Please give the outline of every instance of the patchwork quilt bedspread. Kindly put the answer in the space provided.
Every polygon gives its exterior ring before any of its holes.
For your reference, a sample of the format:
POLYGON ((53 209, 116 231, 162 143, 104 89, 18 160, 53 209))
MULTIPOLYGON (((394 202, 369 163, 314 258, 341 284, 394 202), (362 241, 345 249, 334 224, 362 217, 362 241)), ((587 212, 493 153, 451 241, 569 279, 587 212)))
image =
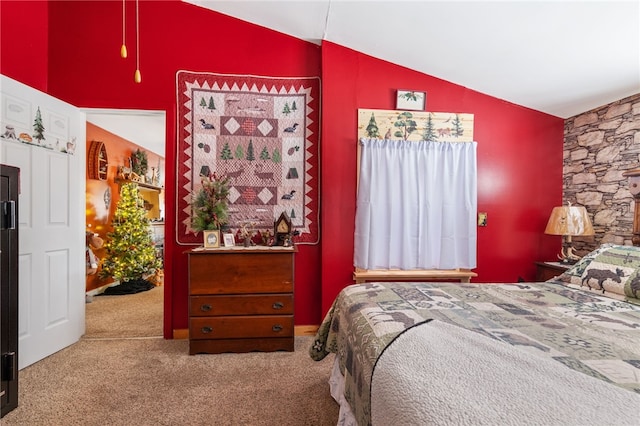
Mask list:
POLYGON ((370 393, 371 378, 378 359, 387 346, 405 330, 432 320, 448 323, 483 335, 533 354, 545 356, 571 369, 640 394, 640 306, 567 287, 559 283, 477 284, 437 283, 385 283, 352 284, 341 291, 325 317, 309 350, 311 358, 319 361, 331 353, 336 353, 345 379, 345 398, 350 404, 358 424, 367 426, 371 420, 370 393))

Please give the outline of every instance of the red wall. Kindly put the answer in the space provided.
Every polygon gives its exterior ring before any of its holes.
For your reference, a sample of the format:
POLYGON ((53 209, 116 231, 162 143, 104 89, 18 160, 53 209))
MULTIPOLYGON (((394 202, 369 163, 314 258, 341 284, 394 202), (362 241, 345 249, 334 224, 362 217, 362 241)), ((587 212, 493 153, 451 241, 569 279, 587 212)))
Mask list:
MULTIPOLYGON (((174 240, 175 216, 175 179, 176 131, 175 76, 178 70, 185 70, 272 76, 320 76, 320 47, 312 44, 179 1, 140 1, 140 65, 142 84, 134 84, 135 58, 135 3, 127 0, 127 42, 129 55, 126 60, 119 57, 122 38, 122 1, 55 1, 49 3, 48 64, 47 93, 80 107, 164 110, 167 114, 165 202, 166 219, 165 264, 165 337, 171 337, 173 329, 187 329, 187 268, 185 251, 191 247, 177 245, 174 240)), ((300 245, 296 260, 296 324, 317 324, 320 313, 319 246, 300 245)), ((1 72, 20 80, 20 73, 3 63, 1 72)), ((19 10, 14 16, 2 16, 2 24, 11 19, 23 19, 19 10)), ((46 46, 46 38, 38 42, 46 46)))
MULTIPOLYGON (((122 60, 119 55, 122 38, 122 5, 120 1, 97 2, 55 1, 49 5, 51 28, 66 29, 49 32, 49 93, 75 105, 87 107, 162 110, 167 112, 165 202, 165 317, 165 337, 171 337, 173 329, 187 329, 187 258, 183 252, 192 247, 176 245, 175 239, 175 198, 170 194, 175 194, 176 118, 176 71, 183 70, 274 76, 320 76, 320 54, 317 46, 179 1, 145 1, 139 3, 140 29, 140 68, 143 82, 137 85, 133 79, 135 68, 135 3, 127 1, 127 38, 129 57, 122 60)), ((315 304, 319 286, 319 246, 299 246, 296 265, 296 324, 316 324, 320 307, 315 304)))
MULTIPOLYGON (((1 72, 22 82, 47 88, 48 93, 79 107, 165 110, 167 114, 166 203, 165 337, 171 337, 173 329, 187 329, 187 275, 185 247, 176 245, 171 231, 175 226, 175 161, 176 141, 175 73, 180 70, 273 76, 322 76, 321 189, 321 246, 300 246, 296 261, 296 324, 318 324, 339 289, 351 283, 355 205, 355 147, 357 108, 395 109, 395 90, 399 88, 427 91, 427 109, 432 111, 473 113, 475 117, 475 135, 478 142, 479 210, 488 212, 488 227, 478 229, 478 282, 513 282, 520 276, 527 279, 534 278, 534 260, 552 260, 559 247, 560 238, 542 234, 550 209, 562 201, 562 178, 563 120, 502 101, 444 81, 391 64, 327 42, 318 46, 188 4, 172 0, 140 2, 140 38, 142 84, 134 84, 135 58, 134 2, 127 1, 127 34, 129 58, 120 59, 122 5, 121 1, 57 1, 48 3, 48 35, 34 43, 40 48, 48 43, 48 56, 36 62, 49 70, 32 70, 4 60, 6 46, 19 53, 32 38, 24 40, 13 33, 1 40, 2 54, 1 72)), ((34 7, 23 1, 6 8, 2 0, 2 35, 6 23, 24 18, 23 11, 30 12, 34 7)))
POLYGON ((0 56, 0 71, 4 75, 43 92, 47 92, 47 69, 48 65, 47 42, 49 1, 17 1, 1 0, 0 5, 0 39, 1 43, 0 56))
POLYGON ((488 226, 478 228, 478 277, 475 282, 515 282, 520 277, 533 280, 535 276, 534 261, 539 260, 553 260, 559 247, 559 238, 544 235, 543 231, 551 208, 562 203, 563 120, 478 93, 472 90, 371 57, 330 42, 323 42, 322 47, 323 118, 322 123, 322 239, 322 313, 326 312, 340 289, 352 282, 353 260, 353 243, 356 191, 356 156, 357 108, 395 109, 396 88, 427 92, 427 111, 474 113, 474 135, 478 145, 478 211, 488 213, 488 226))

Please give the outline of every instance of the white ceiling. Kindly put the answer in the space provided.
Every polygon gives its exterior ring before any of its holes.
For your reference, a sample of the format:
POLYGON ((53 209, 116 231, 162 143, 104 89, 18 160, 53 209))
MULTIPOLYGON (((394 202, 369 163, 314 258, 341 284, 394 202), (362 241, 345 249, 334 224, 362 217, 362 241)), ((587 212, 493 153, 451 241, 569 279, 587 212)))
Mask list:
POLYGON ((300 0, 296 1, 216 0, 182 0, 315 43, 326 40, 469 88, 508 101, 563 118, 572 116, 640 92, 640 0, 613 1, 394 1, 300 0))
MULTIPOLYGON (((182 0, 197 5, 318 44, 326 40, 507 101, 563 118, 567 118, 640 92, 640 0, 604 1, 551 0, 547 1, 436 1, 258 0, 182 0)), ((86 120, 163 156, 165 141, 165 113, 142 111, 92 111, 86 120)))
POLYGON ((86 108, 82 110, 86 113, 86 121, 138 145, 147 150, 155 153, 165 158, 165 139, 166 115, 164 111, 128 110, 92 109, 86 108))

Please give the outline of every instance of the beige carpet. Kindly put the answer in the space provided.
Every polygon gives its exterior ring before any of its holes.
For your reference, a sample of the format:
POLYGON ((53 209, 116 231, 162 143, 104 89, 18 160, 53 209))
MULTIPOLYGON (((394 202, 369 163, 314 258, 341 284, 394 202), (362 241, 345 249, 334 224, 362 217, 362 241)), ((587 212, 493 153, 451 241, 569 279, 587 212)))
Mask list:
POLYGON ((338 408, 329 394, 328 380, 332 360, 328 358, 320 362, 313 362, 306 353, 313 337, 296 337, 295 352, 206 355, 189 356, 187 340, 165 340, 161 337, 162 321, 162 287, 134 295, 96 297, 87 306, 87 334, 80 342, 26 368, 19 372, 19 406, 0 421, 2 425, 309 425, 336 425, 338 408), (160 314, 150 315, 152 310, 158 310, 160 314), (135 312, 145 312, 137 318, 135 312))
POLYGON ((163 336, 163 299, 164 286, 159 286, 150 290, 134 294, 122 295, 106 295, 94 296, 91 303, 86 303, 86 338, 111 338, 116 337, 120 338, 139 337, 158 337, 163 336))

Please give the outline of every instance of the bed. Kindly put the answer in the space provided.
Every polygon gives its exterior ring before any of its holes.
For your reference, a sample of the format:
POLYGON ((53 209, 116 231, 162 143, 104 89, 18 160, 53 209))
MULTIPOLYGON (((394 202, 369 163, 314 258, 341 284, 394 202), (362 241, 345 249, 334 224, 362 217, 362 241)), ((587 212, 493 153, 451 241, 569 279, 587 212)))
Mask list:
POLYGON ((506 424, 526 425, 640 424, 640 247, 605 244, 587 255, 561 275, 543 283, 478 284, 443 282, 374 282, 350 285, 340 292, 323 321, 309 350, 312 359, 320 360, 334 353, 334 360, 330 383, 331 394, 340 405, 339 425, 506 424))

